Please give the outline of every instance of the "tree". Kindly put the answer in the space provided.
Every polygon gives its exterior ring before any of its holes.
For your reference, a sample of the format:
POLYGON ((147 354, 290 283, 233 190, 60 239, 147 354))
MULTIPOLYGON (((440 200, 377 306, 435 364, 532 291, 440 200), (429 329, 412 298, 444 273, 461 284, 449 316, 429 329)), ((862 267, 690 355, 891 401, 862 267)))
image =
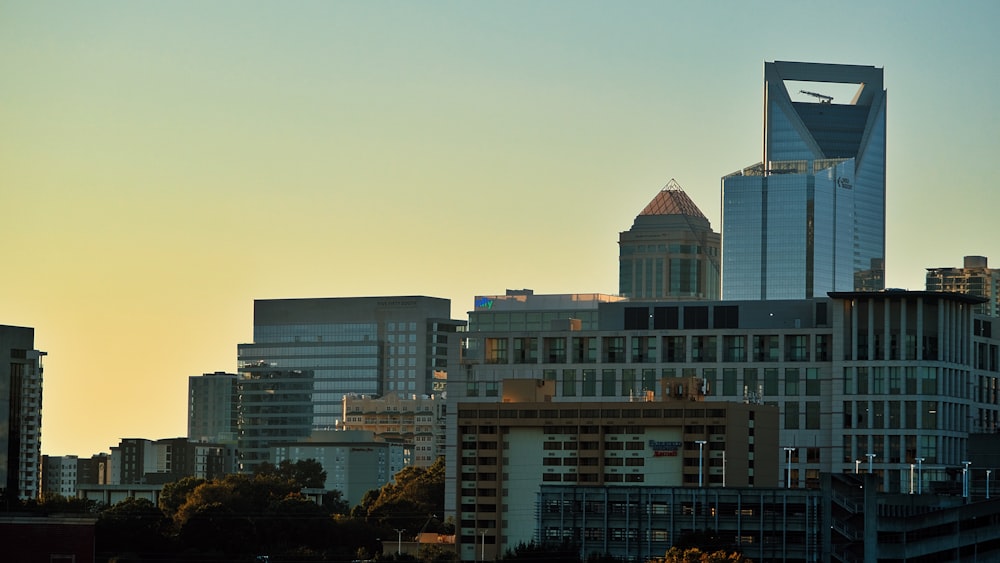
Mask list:
MULTIPOLYGON (((434 517, 444 513, 444 497, 445 467, 444 458, 440 457, 428 468, 408 467, 398 472, 394 477, 394 483, 387 484, 377 491, 370 491, 365 494, 361 502, 352 512, 354 516, 371 518, 384 528, 403 529, 411 536, 423 530, 428 531, 425 526, 430 522, 439 523, 434 517)), ((429 531, 439 531, 436 526, 429 531)))
POLYGON ((168 549, 167 533, 170 522, 159 509, 148 499, 130 497, 106 509, 100 513, 95 529, 97 551, 103 553, 127 553, 162 552, 168 549))
POLYGON ((175 482, 165 484, 161 492, 158 503, 159 507, 168 518, 173 518, 177 511, 187 500, 188 495, 201 484, 206 482, 204 479, 193 477, 185 477, 175 482))
POLYGON ((547 563, 581 563, 579 547, 567 540, 560 543, 537 543, 533 541, 529 543, 520 543, 512 549, 508 549, 500 560, 507 561, 543 561, 547 563))
POLYGON ((307 459, 294 462, 285 459, 276 466, 267 462, 260 464, 255 471, 255 475, 271 475, 290 481, 300 488, 324 488, 327 474, 320 463, 314 459, 307 459))

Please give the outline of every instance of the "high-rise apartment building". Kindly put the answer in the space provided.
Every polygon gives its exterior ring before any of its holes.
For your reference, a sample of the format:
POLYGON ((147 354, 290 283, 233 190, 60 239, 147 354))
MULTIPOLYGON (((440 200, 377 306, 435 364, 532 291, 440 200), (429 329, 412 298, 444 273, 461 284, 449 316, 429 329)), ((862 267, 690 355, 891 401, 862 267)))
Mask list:
POLYGON ((238 345, 239 365, 239 446, 242 469, 246 471, 270 457, 270 442, 277 439, 285 441, 307 437, 312 430, 334 430, 342 420, 342 398, 349 394, 410 397, 440 393, 452 367, 458 365, 464 321, 450 319, 450 300, 421 296, 371 297, 256 300, 254 304, 254 343, 238 345))
POLYGON ((0 325, 0 490, 0 499, 32 499, 37 497, 39 490, 41 451, 40 447, 42 394, 42 357, 45 353, 34 349, 34 328, 0 325))
POLYGON ((826 292, 879 289, 884 276, 873 268, 883 268, 885 256, 886 100, 882 69, 876 67, 778 61, 764 63, 764 142, 762 162, 723 177, 722 196, 723 224, 723 299, 799 299, 825 296, 826 292), (858 84, 857 92, 845 103, 823 92, 823 84, 858 84))
POLYGON ((630 298, 676 300, 719 299, 721 278, 720 235, 712 230, 710 222, 675 180, 671 180, 640 213, 629 230, 619 234, 619 293, 630 298))
POLYGON ((928 268, 926 276, 926 291, 945 291, 956 292, 985 298, 987 301, 974 307, 975 312, 996 317, 1000 316, 1000 270, 988 268, 987 256, 965 256, 962 268, 945 267, 941 268, 928 268))
POLYGON ((188 439, 194 441, 220 443, 235 443, 237 435, 238 408, 237 375, 223 372, 216 372, 189 377, 188 410, 188 439))

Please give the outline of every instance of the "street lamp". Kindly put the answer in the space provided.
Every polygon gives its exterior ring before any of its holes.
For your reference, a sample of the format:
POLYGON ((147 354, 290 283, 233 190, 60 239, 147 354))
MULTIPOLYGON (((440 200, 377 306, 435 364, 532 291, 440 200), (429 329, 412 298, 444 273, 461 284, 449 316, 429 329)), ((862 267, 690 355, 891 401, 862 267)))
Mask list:
POLYGON ((987 501, 990 497, 990 479, 992 471, 991 469, 987 469, 986 472, 986 497, 987 501))
POLYGON ((397 541, 397 555, 401 555, 401 535, 404 530, 405 529, 395 529, 393 530, 397 531, 398 536, 397 541))
POLYGON ((722 485, 724 489, 726 486, 726 466, 727 462, 726 457, 726 452, 724 449, 722 452, 722 485))
POLYGON ((859 474, 859 468, 861 461, 860 459, 856 459, 854 462, 855 466, 855 470, 854 472, 855 474, 859 474))
POLYGON ((783 448, 786 453, 787 459, 787 463, 786 488, 791 488, 791 465, 792 453, 798 448, 792 447, 785 447, 783 448))
POLYGON ((695 442, 699 447, 699 454, 698 477, 698 484, 699 488, 703 487, 703 451, 704 445, 708 442, 705 440, 696 440, 695 442))
POLYGON ((963 498, 969 498, 969 466, 971 465, 971 461, 963 461, 960 463, 964 464, 963 473, 963 498))
POLYGON ((481 560, 485 562, 485 537, 486 529, 481 530, 481 560))
POLYGON ((873 458, 877 456, 877 454, 873 453, 867 453, 865 454, 868 459, 868 472, 869 474, 873 473, 872 462, 873 462, 873 458))
POLYGON ((914 478, 915 464, 911 463, 910 466, 910 477, 909 494, 914 494, 914 478))
POLYGON ((917 466, 917 494, 922 494, 922 463, 925 458, 921 457, 916 458, 917 466))

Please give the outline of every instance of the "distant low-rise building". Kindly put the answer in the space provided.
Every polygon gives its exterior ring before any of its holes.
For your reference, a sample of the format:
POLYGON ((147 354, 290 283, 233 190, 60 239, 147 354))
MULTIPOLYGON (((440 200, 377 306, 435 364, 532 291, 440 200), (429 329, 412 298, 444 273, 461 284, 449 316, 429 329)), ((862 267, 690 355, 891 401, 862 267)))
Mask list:
POLYGON ((275 464, 286 460, 292 462, 313 459, 320 463, 327 474, 325 490, 340 490, 343 499, 353 505, 358 503, 367 491, 380 488, 393 480, 396 473, 409 465, 406 450, 401 444, 395 444, 376 439, 372 432, 356 430, 340 431, 320 431, 303 440, 292 442, 277 442, 272 445, 275 464))
POLYGON ((408 457, 416 467, 429 467, 439 456, 444 455, 445 431, 445 399, 440 396, 412 396, 404 399, 394 395, 379 397, 349 395, 344 397, 344 410, 343 417, 345 429, 370 431, 380 440, 401 445, 409 451, 408 457))
POLYGON ((43 455, 41 467, 41 495, 59 495, 65 497, 75 497, 77 492, 78 472, 80 461, 76 455, 60 456, 53 456, 43 455))

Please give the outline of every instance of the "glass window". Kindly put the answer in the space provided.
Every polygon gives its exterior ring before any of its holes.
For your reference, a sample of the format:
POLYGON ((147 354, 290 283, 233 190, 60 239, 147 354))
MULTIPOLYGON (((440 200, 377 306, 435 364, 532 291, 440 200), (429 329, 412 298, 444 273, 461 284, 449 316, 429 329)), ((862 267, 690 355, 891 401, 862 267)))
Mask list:
POLYGON ((563 383, 563 396, 569 397, 573 397, 577 395, 576 384, 576 370, 572 369, 563 369, 562 373, 563 383))
POLYGON ((805 404, 806 411, 805 412, 805 429, 820 429, 820 401, 807 401, 805 404))
POLYGON ((821 387, 818 368, 806 368, 806 388, 805 393, 809 396, 820 396, 820 387, 821 387))
POLYGON ((799 368, 785 368, 785 396, 797 396, 799 393, 799 368))
POLYGON ((582 395, 592 397, 596 396, 596 370, 592 369, 584 369, 582 372, 583 378, 582 395))
POLYGON ((733 368, 723 368, 723 383, 722 394, 725 396, 732 397, 737 395, 737 369, 733 368))
POLYGON ((612 369, 604 369, 602 372, 602 396, 615 396, 616 370, 612 369))
POLYGON ((788 401, 784 403, 784 429, 799 429, 799 403, 788 401))
POLYGON ((625 354, 625 336, 614 336, 612 337, 606 337, 602 338, 602 359, 604 363, 623 363, 626 361, 625 354))

